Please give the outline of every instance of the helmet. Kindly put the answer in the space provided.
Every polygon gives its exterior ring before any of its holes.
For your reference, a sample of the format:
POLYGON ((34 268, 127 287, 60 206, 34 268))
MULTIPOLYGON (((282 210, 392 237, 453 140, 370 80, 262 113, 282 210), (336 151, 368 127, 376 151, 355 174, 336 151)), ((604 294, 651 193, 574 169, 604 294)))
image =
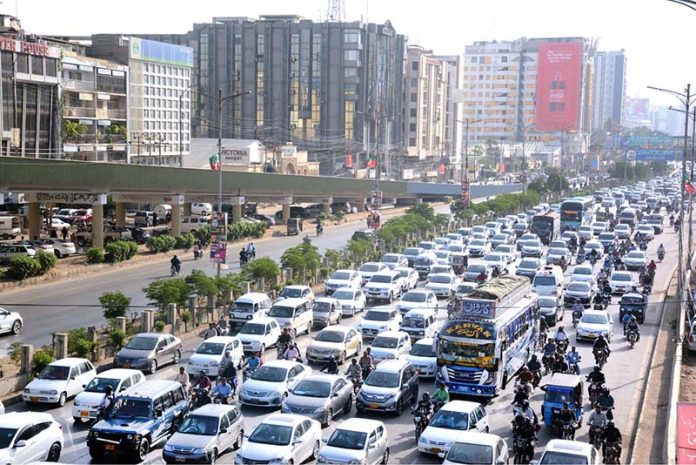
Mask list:
POLYGON ((521 369, 522 372, 524 372, 528 371, 528 369, 527 365, 523 365, 521 369))
POLYGON ((613 428, 614 426, 614 422, 612 421, 608 421, 607 423, 607 427, 613 428))
POLYGON ((105 388, 105 393, 108 395, 113 393, 113 389, 112 386, 108 385, 105 388))
POLYGON ((524 399, 522 402, 523 409, 524 408, 528 408, 530 404, 528 400, 529 399, 524 399))
POLYGON ((564 332, 564 328, 562 326, 558 328, 558 332, 564 332))
POLYGON ((430 401, 430 394, 426 392, 424 392, 422 396, 422 401, 426 402, 430 401))
POLYGON ((330 361, 335 362, 335 356, 332 355, 330 358, 330 361))
POLYGON ((564 402, 563 404, 563 408, 565 409, 569 407, 569 406, 568 402, 564 402))
POLYGON ((537 356, 538 355, 534 354, 531 356, 531 360, 535 361, 537 360, 537 356))
POLYGON ((597 365, 595 365, 593 369, 594 372, 601 372, 601 367, 597 365))

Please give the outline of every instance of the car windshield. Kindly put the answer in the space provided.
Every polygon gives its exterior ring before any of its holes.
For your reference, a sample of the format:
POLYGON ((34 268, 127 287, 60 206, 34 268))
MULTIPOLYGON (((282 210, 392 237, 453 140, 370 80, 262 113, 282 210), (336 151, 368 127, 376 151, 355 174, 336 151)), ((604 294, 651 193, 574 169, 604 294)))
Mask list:
POLYGON ((438 258, 443 259, 449 258, 450 254, 448 251, 441 250, 443 251, 437 251, 435 254, 438 258))
POLYGON ((421 250, 417 248, 408 248, 404 250, 403 254, 409 256, 416 256, 420 254, 421 252, 421 250))
POLYGON ((493 452, 491 446, 475 444, 468 444, 455 442, 446 457, 447 460, 451 462, 472 465, 487 465, 492 463, 492 456, 493 452))
POLYGON ((242 327, 239 332, 239 334, 258 335, 263 335, 265 332, 265 325, 263 324, 247 322, 242 327))
POLYGON ((178 429, 178 433, 195 435, 208 436, 216 435, 217 433, 219 421, 217 417, 197 415, 188 415, 178 429))
POLYGON ((470 242, 470 246, 480 247, 485 245, 485 241, 482 239, 474 239, 470 242))
POLYGON ((617 281, 630 282, 631 280, 631 275, 626 273, 618 273, 611 276, 611 280, 613 281, 617 281))
POLYGON ((548 451, 544 453, 542 459, 540 463, 542 465, 587 465, 588 461, 587 457, 580 455, 570 454, 563 452, 548 451))
POLYGON ((368 310, 366 314, 364 315, 363 319, 371 321, 389 321, 391 314, 390 312, 376 311, 368 310))
POLYGON ((575 275, 593 275, 593 271, 592 268, 586 267, 576 267, 573 273, 575 275))
POLYGON ((137 350, 149 351, 154 349, 157 342, 157 338, 143 337, 138 337, 136 336, 129 341, 125 346, 126 349, 137 350))
POLYGON ((608 324, 608 319, 606 315, 594 314, 588 314, 586 313, 582 315, 581 320, 582 323, 595 324, 608 324))
POLYGON ((336 331, 322 330, 315 336, 314 340, 322 342, 339 343, 344 342, 344 333, 336 331))
POLYGON ((599 239, 602 240, 613 240, 614 238, 614 234, 612 233, 602 233, 599 235, 599 239))
POLYGON ((335 299, 342 300, 353 300, 355 292, 347 291, 343 290, 345 291, 338 291, 334 292, 333 296, 335 299))
POLYGON ((299 288, 293 288, 285 287, 281 292, 278 297, 291 298, 298 298, 302 297, 302 294, 303 290, 299 288))
POLYGON ((362 266, 358 269, 362 272, 376 272, 380 270, 380 266, 376 264, 366 264, 362 266))
POLYGON ((476 289, 476 285, 469 283, 463 283, 465 284, 460 284, 457 288, 456 293, 461 294, 467 293, 471 292, 476 289))
POLYGON ((295 310, 294 307, 282 306, 272 306, 268 314, 270 317, 283 318, 293 318, 295 310))
POLYGON ((122 418, 143 417, 148 418, 150 415, 150 402, 146 400, 124 398, 116 399, 116 404, 111 418, 122 418))
POLYGON ((503 234, 496 234, 493 238, 494 241, 506 241, 508 237, 507 235, 503 234))
POLYGON ((570 283, 566 289, 572 292, 582 292, 586 293, 590 291, 590 287, 587 283, 573 282, 575 283, 570 283))
POLYGON ((429 282, 434 283, 438 283, 449 284, 451 281, 451 277, 449 276, 435 275, 434 276, 430 276, 428 279, 429 282))
POLYGON ((85 392, 104 393, 107 386, 111 387, 115 391, 119 383, 119 379, 104 378, 98 377, 94 377, 90 382, 85 388, 85 392))
POLYGON ((475 273, 479 274, 486 271, 486 265, 475 264, 474 265, 470 265, 467 270, 468 273, 475 273))
POLYGON ((386 387, 391 388, 399 386, 400 378, 400 373, 392 373, 380 371, 374 370, 376 371, 371 372, 365 381, 365 384, 369 386, 380 387, 386 387))
POLYGON ((315 301, 314 305, 313 305, 312 309, 314 312, 325 313, 329 312, 332 308, 332 304, 331 302, 323 301, 315 301))
POLYGON ((579 229, 579 231, 584 232, 591 232, 592 228, 589 226, 581 226, 579 229))
POLYGON ((357 450, 362 450, 365 446, 367 435, 368 433, 338 429, 333 432, 326 445, 333 447, 357 450))
POLYGON ((281 382, 285 381, 287 372, 288 371, 286 368, 264 365, 255 370, 252 376, 253 380, 261 381, 276 382, 281 382))
POLYGON ((555 286, 556 282, 554 278, 550 276, 537 276, 534 278, 533 285, 536 286, 555 286))
POLYGON ((254 304, 250 302, 242 302, 239 301, 235 302, 232 310, 233 312, 244 313, 253 313, 254 308, 254 304))
POLYGON ((370 279, 370 283, 391 283, 392 277, 389 275, 375 275, 370 279))
POLYGON ((329 397, 331 390, 331 382, 326 382, 314 380, 302 380, 293 388, 292 393, 297 396, 305 397, 324 398, 329 397))
POLYGON ((534 240, 530 240, 532 241, 526 241, 524 242, 523 247, 530 248, 540 248, 541 246, 541 242, 534 240))
POLYGON ((468 430, 469 423, 468 420, 468 413, 452 411, 440 410, 433 416, 429 426, 447 429, 458 430, 468 430))
POLYGON ((498 247, 497 247, 496 251, 498 252, 505 253, 511 253, 513 250, 512 246, 506 245, 502 245, 498 247))
POLYGON ((0 428, 0 449, 8 449, 14 437, 18 430, 14 428, 0 428))
POLYGON ((642 252, 636 251, 632 251, 634 252, 629 252, 626 257, 626 258, 643 259, 645 258, 645 254, 642 252))
POLYGON ((557 301, 555 297, 549 297, 543 296, 545 297, 540 297, 538 301, 540 306, 543 307, 556 307, 557 305, 557 301))
POLYGON ((557 255, 564 256, 566 253, 566 249, 556 248, 552 248, 549 252, 548 254, 551 255, 557 255))
POLYGON ((527 269, 537 269, 538 267, 538 262, 530 260, 522 260, 518 266, 518 268, 527 269))
POLYGON ((401 300, 404 302, 412 302, 421 303, 426 302, 426 294, 421 292, 408 292, 403 296, 401 300))
POLYGON ((279 446, 284 445, 289 445, 292 433, 292 426, 277 425, 264 423, 261 423, 254 431, 248 440, 250 442, 273 445, 279 446))
POLYGON ((413 356, 426 357, 436 357, 436 353, 432 344, 416 344, 411 347, 409 354, 413 356))
POLYGON ((339 280, 349 280, 352 274, 348 272, 344 272, 338 271, 336 272, 335 272, 331 275, 330 279, 339 280))
POLYGON ((399 257, 396 255, 386 255, 382 257, 381 262, 386 263, 395 263, 399 261, 399 257))
POLYGON ((198 348, 196 352, 197 354, 214 355, 221 355, 226 345, 223 343, 203 342, 198 348))
POLYGON ((377 336, 372 343, 372 347, 384 348, 393 349, 397 347, 398 342, 398 338, 393 337, 377 336))
POLYGON ((66 366, 62 366, 48 365, 42 371, 39 376, 40 379, 49 380, 67 380, 70 372, 70 367, 66 366))
POLYGON ((402 327, 415 328, 425 328, 425 321, 423 317, 417 316, 406 316, 402 322, 402 327))

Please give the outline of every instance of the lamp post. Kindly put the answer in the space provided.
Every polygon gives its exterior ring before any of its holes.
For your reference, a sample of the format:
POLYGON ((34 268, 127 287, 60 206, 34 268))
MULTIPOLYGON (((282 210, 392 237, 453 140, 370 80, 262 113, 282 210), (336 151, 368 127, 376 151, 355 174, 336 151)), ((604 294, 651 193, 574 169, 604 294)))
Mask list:
POLYGON ((522 125, 522 157, 523 191, 526 195, 527 191, 527 176, 526 171, 527 173, 526 162, 526 129, 536 126, 534 123, 526 125, 522 125))
MULTIPOLYGON (((183 167, 183 144, 182 137, 183 139, 182 118, 182 110, 183 98, 184 94, 190 91, 194 86, 194 84, 190 84, 179 93, 179 104, 178 108, 179 124, 179 168, 183 167)), ((189 120, 190 118, 190 104, 189 106, 189 120)))
POLYGON ((482 121, 482 119, 477 119, 473 120, 466 118, 463 120, 455 120, 455 121, 464 125, 465 132, 463 153, 460 161, 462 165, 461 170, 461 174, 462 194, 466 193, 465 207, 469 208, 470 204, 469 180, 468 173, 469 169, 468 158, 468 145, 469 125, 477 123, 482 121))
MULTIPOLYGON (((692 122, 691 149, 691 164, 690 168, 689 181, 693 183, 694 164, 696 160, 696 105, 692 109, 692 114, 690 115, 686 112, 686 120, 691 116, 692 122)), ((687 250, 687 260, 690 262, 692 255, 693 229, 692 225, 693 219, 693 194, 690 194, 689 208, 689 217, 688 224, 689 222, 687 250)), ((684 110, 677 109, 670 106, 668 110, 676 111, 684 114, 684 110)), ((682 195, 685 190, 683 185, 682 186, 682 195)), ((686 176, 685 170, 682 175, 686 176)), ((685 183, 686 177, 683 182, 685 183)), ((683 223, 681 227, 683 228, 683 223)))

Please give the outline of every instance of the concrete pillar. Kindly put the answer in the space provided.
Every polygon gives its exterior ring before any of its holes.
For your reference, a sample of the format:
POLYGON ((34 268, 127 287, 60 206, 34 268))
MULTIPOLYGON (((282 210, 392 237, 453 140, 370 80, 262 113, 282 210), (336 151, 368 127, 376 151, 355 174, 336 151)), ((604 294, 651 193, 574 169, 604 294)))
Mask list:
POLYGON ((333 198, 326 198, 322 200, 323 214, 328 218, 331 214, 331 205, 333 202, 333 198))
POLYGON ((290 217, 290 207, 293 202, 293 198, 291 197, 286 197, 281 201, 282 207, 282 214, 281 223, 283 224, 287 224, 288 220, 290 217))
POLYGON ((126 213, 125 204, 121 202, 117 202, 115 205, 115 214, 116 226, 121 227, 125 227, 126 223, 126 213))
POLYGON ((242 283, 242 293, 245 294, 250 293, 251 291, 251 286, 252 282, 246 281, 242 283))
POLYGON ((59 360, 67 357, 68 353, 68 337, 67 333, 56 333, 55 350, 55 356, 57 360, 59 360))
POLYGON ((183 216, 191 216, 192 212, 191 203, 187 202, 183 204, 183 216))
POLYGON ((238 197, 233 197, 231 202, 232 206, 232 222, 235 223, 241 221, 243 214, 243 206, 245 202, 245 198, 242 196, 236 196, 238 197))
POLYGON ((28 225, 29 239, 39 239, 42 228, 42 218, 40 212, 40 204, 37 202, 30 202, 28 205, 28 225))
POLYGON ((216 299, 215 295, 209 295, 207 301, 207 322, 209 322, 213 321, 214 315, 214 311, 216 307, 216 299))
POLYGON ((286 282, 293 279, 293 272, 292 268, 284 268, 282 271, 283 281, 286 282))
POLYGON ((265 278, 262 276, 261 276, 257 278, 256 282, 256 286, 257 292, 264 292, 265 288, 265 278))
POLYGON ((171 207, 171 233, 173 237, 177 237, 181 235, 182 210, 182 206, 174 204, 171 207))
POLYGON ((118 330, 124 333, 125 335, 126 329, 126 317, 121 316, 115 318, 116 328, 118 330))
POLYGON ((92 223, 92 246, 97 247, 104 248, 104 217, 103 206, 100 202, 99 204, 93 204, 92 207, 93 214, 92 223))
POLYGON ((34 349, 33 345, 29 344, 22 344, 21 349, 20 372, 24 374, 26 378, 26 383, 30 382, 33 378, 33 361, 34 349))
POLYGON ((168 304, 168 320, 171 325, 171 334, 176 334, 177 326, 177 308, 176 304, 171 303, 173 304, 168 304))
POLYGON ((150 309, 145 309, 142 314, 142 332, 152 332, 154 320, 154 312, 150 309))
POLYGON ((367 211, 365 210, 367 203, 365 197, 358 199, 355 203, 358 209, 358 213, 361 213, 367 211))

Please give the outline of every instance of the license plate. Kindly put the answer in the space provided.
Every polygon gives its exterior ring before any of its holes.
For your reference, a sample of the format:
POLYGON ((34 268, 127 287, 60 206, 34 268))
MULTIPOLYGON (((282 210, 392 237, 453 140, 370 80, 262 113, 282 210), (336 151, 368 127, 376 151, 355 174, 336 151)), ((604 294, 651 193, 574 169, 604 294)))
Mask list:
POLYGON ((128 362, 124 362, 123 364, 123 368, 130 368, 130 363, 128 362))
POLYGON ((105 450, 108 451, 114 451, 115 449, 115 445, 113 444, 106 444, 105 446, 105 450))
POLYGON ((185 457, 179 456, 175 456, 175 461, 178 462, 182 462, 182 463, 186 461, 185 457))
POLYGON ((419 368, 416 368, 417 373, 419 373, 419 374, 423 372, 423 370, 419 368))
POLYGON ((80 416, 83 417, 88 417, 89 415, 89 411, 80 411, 80 416))
POLYGON ((431 451, 433 454, 437 454, 441 452, 441 449, 439 448, 432 448, 431 451))
POLYGON ((38 402, 39 400, 39 398, 37 397, 32 397, 30 398, 32 402, 38 402))
POLYGON ((379 404, 375 403, 371 403, 370 405, 369 403, 369 407, 374 409, 379 408, 379 404))

